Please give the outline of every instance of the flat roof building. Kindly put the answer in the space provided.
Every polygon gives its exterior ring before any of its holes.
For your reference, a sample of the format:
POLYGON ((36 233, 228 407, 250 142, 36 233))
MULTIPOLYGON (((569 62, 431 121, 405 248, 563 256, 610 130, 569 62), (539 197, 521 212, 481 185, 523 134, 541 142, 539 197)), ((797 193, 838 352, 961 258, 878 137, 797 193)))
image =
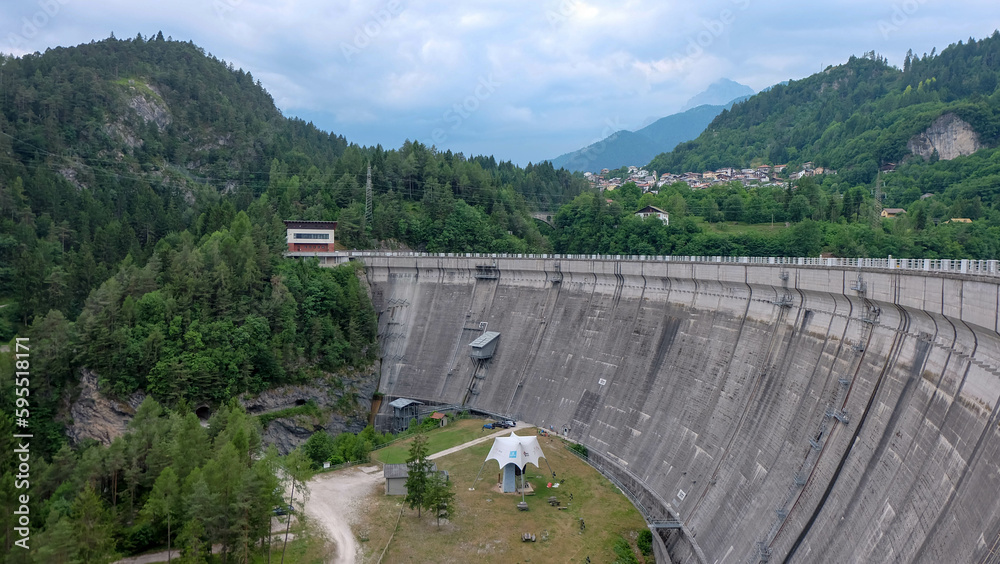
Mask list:
POLYGON ((288 247, 288 252, 335 252, 335 231, 337 227, 337 222, 323 221, 305 221, 285 220, 286 230, 286 239, 288 247))

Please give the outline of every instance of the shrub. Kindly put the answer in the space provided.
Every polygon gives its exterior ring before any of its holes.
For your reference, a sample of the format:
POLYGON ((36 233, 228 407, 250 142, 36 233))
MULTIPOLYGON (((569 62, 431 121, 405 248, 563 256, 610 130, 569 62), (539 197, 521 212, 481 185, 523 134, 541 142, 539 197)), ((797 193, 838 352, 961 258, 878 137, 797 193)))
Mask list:
POLYGON ((624 537, 619 537, 613 549, 616 556, 615 564, 639 564, 637 559, 628 541, 624 537))
POLYGON ((653 553, 652 542, 652 532, 646 528, 638 534, 637 545, 641 553, 645 556, 649 556, 653 553))

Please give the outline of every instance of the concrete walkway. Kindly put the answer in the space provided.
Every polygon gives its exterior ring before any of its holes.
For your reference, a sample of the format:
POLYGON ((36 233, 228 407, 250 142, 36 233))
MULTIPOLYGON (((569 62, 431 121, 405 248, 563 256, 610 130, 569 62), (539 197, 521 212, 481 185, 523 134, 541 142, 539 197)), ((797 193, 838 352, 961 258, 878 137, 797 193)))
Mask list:
POLYGON ((510 429, 504 429, 448 449, 432 454, 427 457, 429 460, 433 460, 481 443, 500 436, 509 436, 510 433, 525 428, 523 422, 516 422, 517 426, 510 429))

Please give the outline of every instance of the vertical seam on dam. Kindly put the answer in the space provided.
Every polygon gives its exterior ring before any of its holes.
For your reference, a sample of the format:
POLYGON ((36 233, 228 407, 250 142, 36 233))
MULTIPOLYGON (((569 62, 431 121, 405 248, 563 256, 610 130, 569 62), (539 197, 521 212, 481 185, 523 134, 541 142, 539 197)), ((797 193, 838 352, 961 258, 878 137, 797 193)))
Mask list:
MULTIPOLYGON (((829 496, 839 479, 844 466, 854 449, 856 441, 867 420, 874 402, 883 386, 885 377, 889 372, 899 354, 902 343, 904 331, 897 331, 894 335, 893 343, 890 352, 873 388, 865 408, 853 432, 848 446, 842 455, 835 471, 829 481, 819 502, 783 561, 784 564, 789 564, 804 540, 809 535, 816 520, 824 508, 829 496)), ((909 316, 900 308, 902 314, 899 329, 905 329, 909 316)))

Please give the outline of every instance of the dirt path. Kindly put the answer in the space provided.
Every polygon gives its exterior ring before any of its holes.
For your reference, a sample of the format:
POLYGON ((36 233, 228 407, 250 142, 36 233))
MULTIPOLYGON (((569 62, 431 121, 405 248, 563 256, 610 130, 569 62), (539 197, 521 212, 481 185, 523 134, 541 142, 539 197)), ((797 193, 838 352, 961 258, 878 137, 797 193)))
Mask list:
POLYGON ((304 510, 325 529, 337 548, 336 555, 329 559, 330 564, 353 564, 356 560, 357 544, 350 525, 355 522, 358 508, 365 498, 373 493, 382 481, 382 473, 377 465, 350 468, 339 471, 317 475, 309 484, 310 494, 304 510))

